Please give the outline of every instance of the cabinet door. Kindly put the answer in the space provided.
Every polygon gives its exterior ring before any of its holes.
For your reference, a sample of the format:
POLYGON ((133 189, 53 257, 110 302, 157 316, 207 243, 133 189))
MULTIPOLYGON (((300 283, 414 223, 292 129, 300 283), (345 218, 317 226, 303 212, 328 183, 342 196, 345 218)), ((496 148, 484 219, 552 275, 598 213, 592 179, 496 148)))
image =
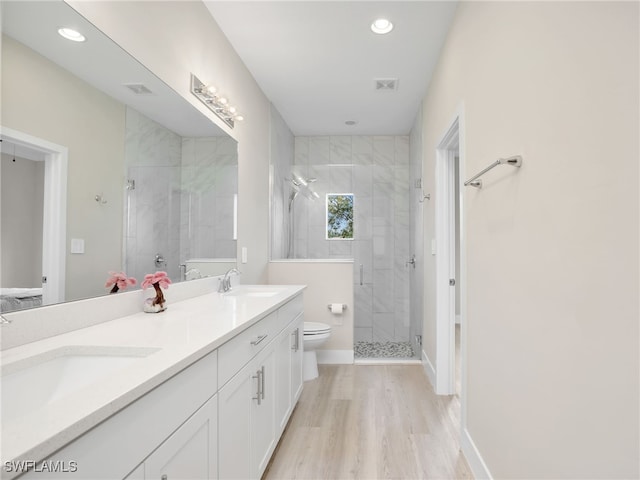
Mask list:
POLYGON ((276 386, 277 371, 276 366, 276 341, 270 345, 266 347, 252 363, 256 373, 260 378, 260 402, 253 400, 252 407, 251 423, 252 431, 252 465, 254 469, 252 473, 252 478, 260 478, 268 463, 276 444, 275 412, 276 386))
POLYGON ((145 479, 167 480, 178 479, 184 480, 189 479, 197 480, 217 478, 217 397, 215 396, 197 411, 163 443, 158 448, 145 462, 145 479))
POLYGON ((223 479, 240 479, 244 480, 252 478, 251 437, 252 431, 251 424, 252 404, 257 394, 258 379, 252 377, 256 376, 254 365, 251 363, 244 368, 223 387, 218 393, 219 410, 219 476, 223 479))
POLYGON ((291 396, 291 409, 295 406, 301 394, 303 387, 303 336, 304 332, 303 325, 303 316, 301 313, 294 322, 292 334, 293 336, 293 343, 291 351, 291 396))
POLYGON ((292 407, 291 376, 292 349, 295 345, 294 331, 293 333, 290 327, 283 331, 277 339, 276 350, 276 366, 277 370, 276 383, 276 409, 275 413, 277 433, 282 433, 285 427, 292 407))

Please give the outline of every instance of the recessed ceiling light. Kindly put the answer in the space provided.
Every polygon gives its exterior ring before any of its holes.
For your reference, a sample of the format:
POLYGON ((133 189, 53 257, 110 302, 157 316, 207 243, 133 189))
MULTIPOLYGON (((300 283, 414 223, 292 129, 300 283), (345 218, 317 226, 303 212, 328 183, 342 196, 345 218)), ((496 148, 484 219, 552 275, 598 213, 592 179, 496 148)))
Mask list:
POLYGON ((66 27, 62 27, 58 29, 58 33, 63 37, 69 40, 77 42, 82 42, 86 41, 86 37, 76 30, 66 27))
POLYGON ((390 32, 393 28, 393 23, 387 19, 383 18, 377 18, 371 25, 371 29, 374 33, 379 34, 385 34, 390 32))

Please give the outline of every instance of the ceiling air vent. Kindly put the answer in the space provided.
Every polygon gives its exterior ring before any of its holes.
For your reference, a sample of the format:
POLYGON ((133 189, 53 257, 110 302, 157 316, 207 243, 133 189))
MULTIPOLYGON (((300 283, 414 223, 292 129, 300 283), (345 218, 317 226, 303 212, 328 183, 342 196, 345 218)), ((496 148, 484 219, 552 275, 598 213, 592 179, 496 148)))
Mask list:
POLYGON ((124 84, 125 87, 129 89, 134 93, 137 95, 149 95, 153 93, 149 88, 142 84, 124 84))
POLYGON ((375 91, 393 91, 397 90, 398 86, 398 78, 379 78, 374 80, 374 87, 375 91))

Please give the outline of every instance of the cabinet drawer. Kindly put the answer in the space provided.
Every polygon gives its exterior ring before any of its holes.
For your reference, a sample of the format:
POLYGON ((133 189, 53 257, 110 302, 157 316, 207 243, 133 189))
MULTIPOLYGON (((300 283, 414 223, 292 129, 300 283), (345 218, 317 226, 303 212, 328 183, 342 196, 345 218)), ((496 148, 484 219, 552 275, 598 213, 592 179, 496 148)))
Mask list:
POLYGON ((257 323, 224 344, 218 349, 218 379, 220 387, 226 383, 232 377, 259 352, 276 337, 277 333, 280 331, 278 317, 278 312, 273 312, 257 323))
POLYGON ((303 312, 303 296, 300 294, 288 302, 284 305, 278 310, 280 328, 284 328, 300 314, 303 312))

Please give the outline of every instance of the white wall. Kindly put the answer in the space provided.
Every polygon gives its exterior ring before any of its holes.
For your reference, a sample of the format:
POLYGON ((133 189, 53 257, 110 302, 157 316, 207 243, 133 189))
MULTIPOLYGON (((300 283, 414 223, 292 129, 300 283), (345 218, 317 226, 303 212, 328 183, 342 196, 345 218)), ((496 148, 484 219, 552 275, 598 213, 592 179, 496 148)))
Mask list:
POLYGON ((0 253, 1 263, 0 279, 2 287, 42 287, 43 199, 44 193, 44 162, 30 160, 2 153, 1 171, 0 175, 1 183, 1 208, 2 224, 0 245, 1 249, 0 253))
POLYGON ((247 246, 248 264, 240 265, 244 283, 265 283, 267 277, 269 222, 269 102, 202 2, 165 1, 125 2, 68 0, 70 5, 182 96, 238 141, 239 186, 238 250, 247 246), (191 72, 206 82, 212 82, 228 96, 246 119, 231 130, 189 92, 191 72))
POLYGON ((72 300, 106 293, 104 286, 108 271, 118 269, 122 261, 122 192, 125 122, 125 109, 123 105, 11 38, 2 36, 2 125, 69 148, 67 191, 67 253, 71 237, 85 239, 85 254, 66 254, 66 300, 72 300), (94 200, 95 194, 103 194, 108 201, 107 205, 100 205, 94 200))
MULTIPOLYGON (((434 191, 435 149, 459 106, 463 105, 465 142, 461 147, 467 178, 501 156, 523 154, 524 165, 519 171, 502 166, 485 175, 483 190, 468 188, 464 192, 467 270, 466 327, 466 428, 494 478, 637 478, 640 474, 639 406, 639 229, 638 163, 639 102, 639 3, 631 2, 463 2, 460 6, 423 105, 426 191, 434 191)), ((427 275, 425 293, 425 353, 435 360, 434 257, 425 254, 427 275)), ((425 206, 426 238, 433 237, 435 196, 425 206)))

